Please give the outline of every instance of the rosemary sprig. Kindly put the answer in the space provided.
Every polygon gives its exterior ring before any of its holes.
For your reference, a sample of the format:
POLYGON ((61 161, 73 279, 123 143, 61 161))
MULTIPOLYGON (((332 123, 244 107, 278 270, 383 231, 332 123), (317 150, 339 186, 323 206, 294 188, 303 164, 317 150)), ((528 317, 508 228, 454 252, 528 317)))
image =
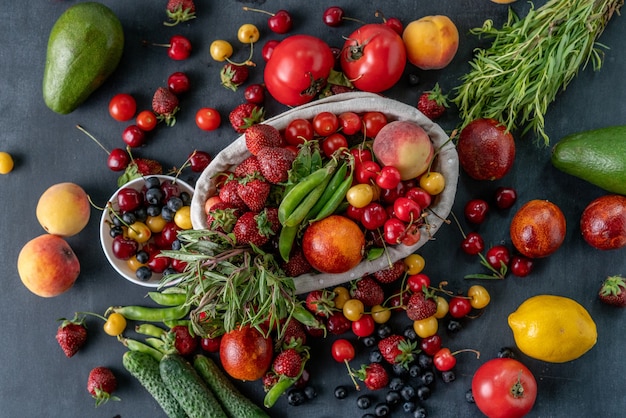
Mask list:
POLYGON ((176 286, 187 291, 187 301, 192 307, 190 318, 194 331, 200 335, 216 335, 233 330, 238 326, 249 325, 258 329, 266 335, 273 329, 280 329, 283 320, 293 315, 300 302, 295 295, 295 288, 292 278, 286 276, 272 255, 264 252, 260 248, 245 246, 236 246, 231 235, 211 230, 187 230, 179 232, 178 237, 182 247, 178 250, 163 251, 161 255, 187 262, 185 272, 164 276, 162 286, 177 280, 176 286), (260 327, 269 320, 268 328, 260 327))
POLYGON ((494 39, 488 49, 477 48, 469 72, 461 77, 462 84, 454 90, 455 96, 451 99, 458 107, 461 120, 461 129, 472 121, 479 118, 493 118, 506 125, 508 130, 515 130, 520 125, 523 135, 532 130, 547 146, 550 140, 545 131, 545 116, 548 107, 556 98, 557 94, 565 89, 579 71, 591 62, 594 70, 599 70, 602 64, 604 46, 596 42, 614 13, 618 13, 625 0, 551 0, 536 10, 533 5, 525 18, 521 19, 510 8, 507 21, 501 28, 495 28, 491 20, 486 20, 481 28, 472 29, 471 33, 480 37, 494 39))

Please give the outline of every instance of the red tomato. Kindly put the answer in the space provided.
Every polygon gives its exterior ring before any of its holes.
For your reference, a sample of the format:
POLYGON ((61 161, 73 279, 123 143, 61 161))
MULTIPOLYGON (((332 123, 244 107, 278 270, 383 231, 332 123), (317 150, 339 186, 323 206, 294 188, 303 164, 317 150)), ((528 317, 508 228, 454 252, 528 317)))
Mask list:
POLYGON ((301 34, 288 37, 281 41, 275 48, 265 67, 264 74, 264 82, 269 93, 279 102, 288 106, 295 106, 310 102, 326 84, 327 79, 334 64, 334 57, 331 49, 325 42, 314 36, 301 34))
POLYGON ((195 118, 197 126, 202 130, 209 131, 215 130, 220 126, 221 122, 221 117, 219 113, 216 109, 212 108, 202 108, 197 111, 195 118))
POLYGON ((344 44, 343 51, 340 57, 341 66, 345 74, 352 82, 357 89, 370 92, 381 92, 390 88, 400 80, 406 65, 406 50, 401 37, 394 30, 383 24, 366 24, 351 34, 344 44))
POLYGON ((371 111, 365 113, 362 117, 363 126, 364 132, 367 137, 374 138, 382 128, 388 122, 386 117, 383 113, 375 111, 371 111))
POLYGON ((119 93, 112 97, 109 103, 109 112, 112 118, 118 121, 128 121, 135 116, 136 108, 136 102, 134 98, 130 95, 125 93, 119 93))
POLYGON ((324 111, 315 115, 312 122, 314 131, 317 135, 324 136, 328 136, 334 133, 338 130, 339 126, 339 118, 333 113, 324 111))
POLYGON ((484 363, 475 373, 472 380, 472 393, 477 407, 486 415, 491 418, 510 418, 523 417, 532 409, 536 399, 537 391, 537 383, 531 371, 519 361, 511 358, 495 358, 484 363))
POLYGON ((290 122, 285 130, 284 134, 285 140, 288 144, 297 146, 313 139, 314 134, 313 127, 310 121, 302 118, 297 118, 299 119, 294 119, 290 122))
POLYGON ((342 134, 338 133, 334 133, 326 138, 322 141, 322 149, 326 157, 330 158, 333 154, 336 151, 343 148, 346 149, 348 146, 348 142, 346 138, 342 134))

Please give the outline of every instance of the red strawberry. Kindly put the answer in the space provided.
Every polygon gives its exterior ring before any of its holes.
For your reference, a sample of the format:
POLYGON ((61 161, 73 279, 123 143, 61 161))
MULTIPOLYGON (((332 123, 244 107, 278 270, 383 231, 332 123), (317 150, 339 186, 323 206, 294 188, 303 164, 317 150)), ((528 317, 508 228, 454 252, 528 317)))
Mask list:
POLYGON ((296 349, 292 348, 289 348, 280 352, 274 359, 272 367, 276 374, 281 375, 292 378, 298 376, 302 368, 302 359, 300 355, 296 349))
POLYGON ((162 174, 163 172, 162 165, 157 160, 142 158, 137 158, 132 160, 126 168, 123 174, 117 179, 118 187, 121 187, 128 182, 134 179, 149 175, 162 174))
POLYGON ((267 218, 267 221, 270 229, 272 230, 273 234, 278 234, 282 226, 279 220, 278 215, 278 207, 266 207, 264 211, 267 218))
POLYGON ((87 389, 88 391, 96 401, 96 407, 97 407, 111 400, 120 400, 111 394, 117 389, 117 380, 111 369, 101 366, 92 369, 88 376, 87 389))
POLYGON ((604 280, 599 291, 599 297, 602 302, 610 305, 623 308, 626 307, 626 280, 620 276, 611 276, 604 280))
POLYGON ((179 354, 184 356, 188 356, 194 353, 198 346, 198 338, 190 333, 189 327, 185 325, 177 325, 173 327, 168 331, 174 335, 174 346, 176 350, 179 354))
POLYGON ((173 126, 176 122, 175 115, 179 109, 179 99, 169 89, 162 87, 158 87, 153 96, 152 103, 153 110, 157 115, 158 121, 164 121, 167 126, 173 126))
POLYGON ((270 125, 260 123, 252 126, 246 130, 245 135, 246 146, 251 154, 256 155, 262 148, 269 147, 279 147, 283 145, 283 140, 278 129, 270 125))
POLYGON ((365 306, 370 307, 377 305, 381 305, 384 301, 385 296, 384 291, 380 284, 370 276, 366 276, 354 282, 351 291, 352 297, 361 301, 365 306))
POLYGON ((166 13, 170 22, 164 22, 164 25, 169 26, 174 26, 179 23, 187 21, 196 18, 195 12, 196 10, 195 5, 193 0, 169 0, 166 7, 166 13))
POLYGON ((209 229, 217 231, 230 233, 241 214, 240 209, 234 207, 228 203, 220 201, 211 206, 207 214, 207 224, 209 229))
POLYGON ((334 293, 324 289, 320 290, 315 290, 308 293, 305 300, 305 304, 308 310, 318 316, 322 316, 327 317, 332 313, 334 306, 333 297, 334 299, 334 293))
POLYGON ((250 175, 238 180, 237 191, 238 195, 250 210, 255 212, 259 212, 265 207, 266 201, 270 193, 271 185, 261 177, 260 179, 258 175, 250 175))
POLYGON ((351 329, 351 321, 346 318, 342 311, 335 311, 330 314, 327 320, 327 328, 330 333, 334 335, 339 335, 343 334, 347 332, 351 329))
POLYGON ((244 201, 240 198, 238 191, 239 183, 236 178, 230 177, 224 181, 219 191, 219 196, 222 201, 229 204, 233 207, 240 209, 246 209, 247 207, 244 201))
POLYGON ((291 347, 293 343, 302 346, 306 344, 307 336, 305 328, 302 323, 295 319, 292 318, 285 324, 283 340, 283 344, 291 347))
POLYGON ((302 274, 308 273, 312 270, 312 266, 310 264, 306 259, 302 250, 300 246, 294 246, 287 262, 283 262, 281 266, 286 275, 290 277, 296 277, 302 274))
POLYGON ((264 391, 267 392, 277 383, 278 383, 279 377, 278 375, 271 370, 270 369, 262 378, 262 380, 264 391))
POLYGON ((447 101, 447 97, 443 94, 437 82, 431 91, 424 92, 420 97, 418 101, 417 108, 427 117, 432 120, 434 120, 442 116, 445 112, 448 106, 447 101))
POLYGON ((237 106, 229 115, 229 120, 233 128, 237 133, 244 133, 247 128, 263 120, 264 111, 263 108, 251 103, 244 103, 237 106))
POLYGON ((379 363, 371 363, 368 365, 364 365, 356 372, 356 376, 365 383, 366 387, 371 390, 376 390, 385 388, 389 382, 389 377, 388 373, 384 367, 379 363))
POLYGON ((409 298, 407 302, 406 309, 407 316, 413 321, 422 320, 430 317, 436 313, 437 309, 437 304, 433 295, 429 292, 418 291, 413 293, 409 298))
POLYGON ((233 91, 237 91, 237 88, 246 82, 249 76, 249 69, 247 65, 238 64, 230 63, 226 63, 223 67, 220 73, 221 84, 225 87, 233 91))
POLYGON ((416 343, 408 340, 401 335, 393 334, 383 339, 378 342, 378 349, 385 360, 392 365, 399 364, 407 368, 409 364, 415 359, 416 343))
POLYGON ((392 283, 399 279, 405 273, 405 268, 403 259, 400 259, 395 262, 388 268, 378 271, 373 274, 374 278, 380 282, 385 284, 392 283))
POLYGON ((270 236, 273 235, 273 231, 268 221, 265 211, 257 213, 249 211, 242 214, 235 224, 233 230, 237 243, 242 245, 251 244, 258 246, 262 246, 268 241, 270 236))
POLYGON ((260 166, 257 157, 253 155, 248 157, 238 164, 234 171, 235 176, 241 178, 253 174, 260 173, 260 166))
POLYGON ((64 318, 61 319, 62 322, 57 330, 56 339, 66 356, 69 358, 75 355, 84 345, 87 339, 87 331, 84 322, 84 318, 76 314, 73 319, 69 320, 64 318))
POLYGON ((287 181, 289 171, 295 158, 295 154, 286 148, 278 147, 265 147, 260 150, 257 155, 260 167, 261 173, 270 183, 277 184, 287 181))

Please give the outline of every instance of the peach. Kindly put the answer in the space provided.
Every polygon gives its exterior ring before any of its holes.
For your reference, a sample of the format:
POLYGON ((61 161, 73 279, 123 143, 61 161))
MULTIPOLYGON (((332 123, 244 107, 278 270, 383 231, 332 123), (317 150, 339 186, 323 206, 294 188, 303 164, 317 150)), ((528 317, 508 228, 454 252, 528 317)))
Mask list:
POLYGON ((378 161, 386 166, 390 165, 395 167, 400 171, 402 180, 406 180, 416 178, 427 170, 434 155, 434 148, 429 136, 421 126, 413 122, 407 121, 392 121, 383 127, 376 136, 373 143, 373 151, 378 161))
POLYGON ((67 237, 75 235, 82 231, 89 221, 91 206, 87 195, 83 188, 76 184, 68 182, 56 184, 50 187, 41 195, 36 208, 36 215, 38 220, 41 225, 48 233, 63 237, 67 237))
POLYGON ((447 66, 452 60, 457 52, 459 44, 459 34, 456 26, 451 19, 443 15, 435 15, 433 16, 427 16, 411 22, 405 27, 402 37, 407 49, 407 59, 414 65, 423 70, 437 69, 441 69, 447 66))
POLYGON ((80 264, 73 250, 64 239, 56 235, 44 234, 32 239, 23 246, 18 256, 17 265, 18 273, 24 285, 33 293, 42 297, 53 297, 64 293, 73 286, 80 272, 80 264))

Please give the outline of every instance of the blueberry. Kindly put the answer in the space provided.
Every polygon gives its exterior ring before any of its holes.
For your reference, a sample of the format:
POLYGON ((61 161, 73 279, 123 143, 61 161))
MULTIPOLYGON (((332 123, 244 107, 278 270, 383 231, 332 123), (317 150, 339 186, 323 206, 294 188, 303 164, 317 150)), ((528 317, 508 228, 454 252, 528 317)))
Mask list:
POLYGON ((363 343, 365 347, 374 347, 376 344, 376 338, 372 336, 367 336, 369 337, 365 337, 362 339, 362 343, 363 343))
POLYGON ((124 226, 124 224, 121 218, 121 214, 119 213, 114 213, 116 214, 112 214, 111 219, 112 217, 112 222, 114 226, 124 226))
POLYGON ((467 390, 465 394, 465 398, 468 403, 475 403, 475 399, 474 399, 472 390, 471 388, 467 390))
POLYGON ((148 252, 144 250, 139 250, 136 254, 136 258, 139 263, 141 264, 145 264, 149 261, 149 257, 150 257, 148 252))
POLYGON ((167 202, 167 207, 168 207, 174 212, 178 211, 183 205, 183 202, 181 198, 176 196, 172 196, 167 202))
POLYGON ((150 204, 146 209, 147 215, 153 217, 159 216, 161 213, 161 206, 156 204, 150 204))
POLYGON ((387 392, 386 396, 385 397, 386 404, 387 404, 391 407, 393 407, 401 402, 402 398, 399 392, 391 390, 391 391, 387 392))
POLYGON ((376 405, 375 410, 375 416, 380 417, 385 417, 389 416, 390 412, 390 406, 384 403, 380 403, 376 405))
POLYGON ((376 349, 370 351, 369 360, 373 363, 380 363, 383 359, 380 350, 376 349))
POLYGON ((296 406, 302 405, 306 400, 306 397, 303 391, 299 389, 293 389, 288 392, 287 397, 287 398, 289 405, 296 406))
POLYGON ((183 205, 188 206, 190 206, 192 198, 190 194, 188 192, 182 191, 179 196, 183 202, 183 205))
POLYGON ((507 347, 502 347, 504 348, 501 348, 497 355, 498 358, 515 358, 515 354, 513 350, 511 348, 507 347))
POLYGON ((391 335, 393 331, 389 324, 383 324, 378 328, 377 333, 379 337, 379 338, 383 339, 391 335))
POLYGON ((127 212, 122 215, 122 221, 127 225, 131 225, 136 222, 137 219, 134 213, 131 212, 127 212))
POLYGON ((409 413, 414 412, 417 406, 413 401, 405 401, 402 406, 402 408, 404 412, 409 413))
POLYGON ((304 393, 307 399, 311 400, 317 397, 317 393, 316 389, 312 386, 308 385, 303 390, 304 393))
POLYGON ((134 212, 137 221, 144 222, 147 218, 147 209, 144 207, 139 207, 141 208, 137 208, 134 212))
POLYGON ((412 341, 416 341, 418 338, 417 334, 412 325, 409 325, 404 329, 403 334, 404 337, 412 341))
POLYGON ((408 75, 408 79, 409 85, 414 86, 418 85, 420 80, 418 75, 412 73, 408 75))
POLYGON ((424 385, 417 388, 416 393, 418 398, 422 401, 423 401, 429 398, 431 394, 431 391, 429 387, 424 385))
POLYGON ((141 266, 136 270, 135 274, 137 278, 138 279, 142 281, 148 281, 152 276, 152 271, 146 266, 141 266))
POLYGON ((441 373, 442 380, 446 383, 449 383, 455 380, 456 377, 454 371, 452 370, 448 370, 450 371, 445 371, 441 373))
POLYGON ((431 371, 425 371, 420 377, 420 379, 424 385, 428 386, 432 384, 434 382, 435 376, 433 372, 431 371))
POLYGON ((432 366, 433 362, 432 357, 431 357, 424 353, 419 353, 417 361, 419 366, 423 369, 428 369, 432 366))
POLYGON ((357 407, 360 409, 367 409, 371 406, 372 402, 371 398, 367 395, 362 395, 357 398, 357 407))
POLYGON ((156 187, 158 188, 149 188, 145 193, 145 198, 147 202, 151 205, 156 205, 160 204, 164 196, 163 192, 160 188, 156 187))
POLYGON ((176 274, 177 272, 174 268, 170 267, 168 267, 162 272, 163 276, 171 275, 172 274, 176 274))
POLYGON ((414 378, 418 377, 421 373, 422 370, 418 364, 411 364, 409 368, 409 375, 414 378))
POLYGON ((402 378, 398 377, 393 377, 388 385, 389 389, 393 390, 398 391, 402 389, 404 385, 404 382, 402 378))
POLYGON ((451 320, 448 322, 447 329, 448 331, 452 333, 456 333, 460 331, 462 328, 462 326, 460 322, 455 320, 451 320))
POLYGON ((147 189, 158 188, 160 188, 160 179, 156 177, 150 176, 152 177, 147 177, 145 180, 145 185, 147 189))
POLYGON ((175 239, 172 243, 171 245, 171 249, 174 250, 179 250, 182 248, 182 244, 180 240, 179 239, 175 239))
POLYGON ((407 375, 408 373, 408 369, 403 364, 399 363, 396 363, 392 365, 392 367, 393 373, 398 376, 403 377, 407 375))
POLYGON ((113 226, 112 228, 111 226, 109 233, 112 238, 116 238, 115 237, 123 234, 123 228, 120 226, 113 226))
POLYGON ((400 393, 402 397, 405 401, 409 401, 413 399, 416 395, 416 393, 415 389, 412 385, 408 384, 401 389, 400 393))
POLYGON ((375 418, 375 415, 371 414, 372 413, 368 413, 364 415, 363 414, 362 418, 375 418))
POLYGON ((344 399, 347 397, 348 393, 348 391, 346 387, 344 386, 337 386, 334 391, 334 396, 338 399, 344 399))
POLYGON ((172 221, 174 218, 175 212, 174 212, 167 206, 163 206, 161 210, 161 215, 163 219, 167 222, 172 221))
POLYGON ((420 406, 421 407, 417 407, 414 412, 413 415, 414 418, 425 418, 427 417, 427 413, 425 408, 420 406))

